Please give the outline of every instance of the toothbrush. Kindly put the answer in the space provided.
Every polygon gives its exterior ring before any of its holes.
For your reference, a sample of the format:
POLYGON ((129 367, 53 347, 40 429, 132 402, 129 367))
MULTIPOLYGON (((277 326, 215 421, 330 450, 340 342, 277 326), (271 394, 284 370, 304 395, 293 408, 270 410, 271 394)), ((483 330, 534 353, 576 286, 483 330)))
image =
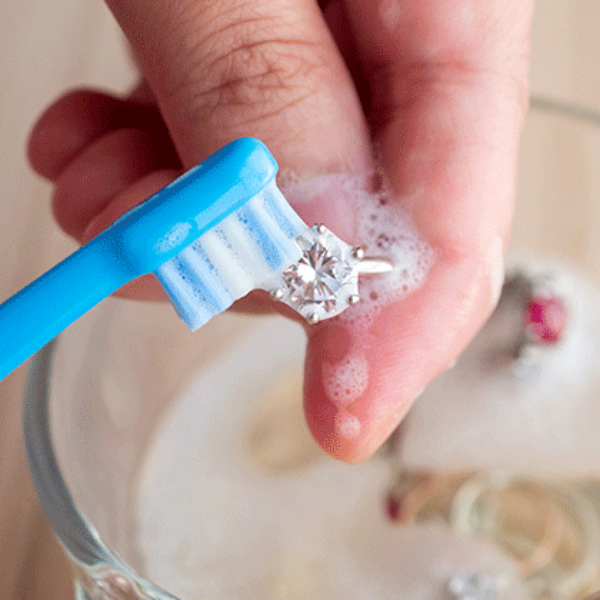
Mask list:
POLYGON ((178 314, 193 331, 230 306, 233 302, 298 260, 303 253, 294 239, 309 228, 292 209, 276 186, 277 164, 265 145, 256 139, 242 138, 229 144, 122 216, 111 226, 32 283, 0 305, 0 381, 28 358, 91 308, 133 279, 152 272, 167 292, 178 314))

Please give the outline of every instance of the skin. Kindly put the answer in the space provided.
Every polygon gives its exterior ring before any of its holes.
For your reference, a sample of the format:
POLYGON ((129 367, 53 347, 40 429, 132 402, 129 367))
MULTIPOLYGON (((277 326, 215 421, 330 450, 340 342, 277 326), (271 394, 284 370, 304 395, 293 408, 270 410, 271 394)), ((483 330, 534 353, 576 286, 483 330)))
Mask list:
MULTIPOLYGON (((438 257, 421 289, 376 316, 368 339, 358 339, 358 331, 334 319, 308 329, 305 383, 305 414, 316 441, 334 458, 358 463, 371 455, 399 423, 420 390, 455 359, 489 315, 495 303, 499 269, 512 215, 518 143, 527 103, 529 33, 533 2, 526 0, 336 0, 319 4, 310 0, 173 0, 162 2, 106 0, 133 48, 144 80, 127 99, 82 89, 60 98, 40 118, 31 135, 29 157, 35 170, 55 183, 53 209, 60 227, 83 243, 98 233, 118 216, 229 141, 249 134, 265 141, 281 165, 305 178, 326 173, 369 173, 375 148, 398 205, 406 209, 438 257), (342 360, 350 347, 366 352, 370 381, 362 397, 347 410, 360 421, 360 432, 351 439, 340 434, 335 426, 338 410, 323 393, 321 363, 342 360)), ((346 214, 343 194, 317 198, 302 214, 309 222, 325 221, 324 215, 346 214)), ((121 294, 146 299, 165 298, 158 285, 146 277, 126 289, 121 294)), ((273 311, 273 303, 257 294, 241 302, 244 309, 273 311)))

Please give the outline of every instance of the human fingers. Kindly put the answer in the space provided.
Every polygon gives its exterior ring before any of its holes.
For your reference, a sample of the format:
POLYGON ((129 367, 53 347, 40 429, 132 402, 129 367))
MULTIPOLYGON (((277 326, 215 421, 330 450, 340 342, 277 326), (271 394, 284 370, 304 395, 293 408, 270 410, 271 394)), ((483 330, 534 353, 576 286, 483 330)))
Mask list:
POLYGON ((368 118, 384 172, 391 185, 397 220, 407 213, 435 253, 435 259, 421 288, 402 300, 376 309, 369 317, 368 331, 357 325, 324 324, 312 335, 321 341, 309 345, 308 363, 314 374, 307 378, 307 414, 314 434, 333 455, 359 462, 371 454, 403 418, 420 388, 451 363, 487 317, 498 298, 503 275, 502 259, 512 212, 519 136, 527 103, 527 54, 532 2, 456 0, 414 2, 407 0, 344 0, 345 14, 352 27, 363 73, 369 85, 370 95, 368 118), (329 405, 321 399, 331 393, 335 372, 351 374, 349 389, 361 391, 355 398, 343 393, 329 405), (347 436, 335 434, 336 427, 347 436))
POLYGON ((140 129, 128 128, 110 132, 88 146, 72 159, 57 177, 52 201, 55 218, 65 231, 80 241, 91 220, 99 214, 108 206, 115 196, 142 177, 155 170, 165 168, 177 168, 179 161, 168 142, 140 129))
POLYGON ((56 180, 59 175, 74 158, 94 142, 111 132, 124 128, 134 128, 143 130, 168 141, 167 132, 159 112, 142 84, 132 94, 125 98, 120 98, 110 94, 88 89, 75 90, 64 95, 47 108, 34 125, 29 138, 28 149, 28 158, 34 169, 41 175, 52 181, 56 180))
MULTIPOLYGON (((193 163, 231 138, 249 134, 250 130, 239 118, 253 107, 265 112, 264 119, 259 115, 252 117, 254 134, 263 138, 287 136, 278 146, 289 149, 289 139, 314 136, 316 145, 304 144, 301 148, 302 159, 312 163, 312 170, 325 170, 368 162, 368 148, 365 142, 365 127, 346 71, 317 9, 294 11, 293 3, 276 14, 270 14, 267 3, 255 18, 243 19, 244 6, 232 4, 231 11, 225 11, 226 19, 208 21, 216 24, 218 37, 228 18, 231 22, 231 31, 224 29, 221 58, 211 55, 212 42, 198 45, 198 57, 191 56, 181 67, 163 60, 160 45, 169 45, 173 38, 165 38, 163 29, 158 28, 150 53, 160 56, 156 70, 150 65, 149 72, 172 81, 165 87, 157 86, 158 94, 177 104, 176 121, 187 136, 190 129, 195 130, 193 163), (213 89, 206 93, 199 87, 211 81, 192 82, 187 86, 180 87, 177 80, 187 75, 183 71, 201 59, 219 62, 217 68, 208 69, 215 80, 230 77, 231 82, 224 81, 220 89, 213 89), (215 121, 213 113, 230 111, 233 118, 231 132, 215 121), (203 100, 206 118, 198 118, 198 99, 203 100), (256 103, 245 103, 244 96, 256 94, 256 103), (330 157, 322 150, 324 146, 335 148, 330 157), (286 28, 274 28, 270 25, 279 20, 286 28), (250 55, 248 73, 244 62, 246 55, 250 55), (207 131, 217 139, 205 141, 207 131), (227 61, 235 62, 233 72, 227 61)), ((101 194, 94 190, 96 201, 76 202, 63 201, 64 197, 75 201, 76 180, 85 180, 85 163, 92 170, 108 172, 89 161, 74 159, 68 149, 57 161, 74 163, 70 173, 61 175, 66 193, 57 192, 56 211, 62 214, 62 225, 76 235, 80 235, 85 221, 97 209, 108 205, 108 198, 116 192, 118 176, 101 194)), ((187 26, 191 30, 174 53, 163 52, 175 62, 179 60, 189 44, 212 32, 209 28, 194 25, 193 21, 202 21, 209 3, 190 2, 187 13, 164 9, 173 26, 187 26)), ((123 17, 126 31, 129 24, 134 38, 138 25, 145 19, 154 25, 156 16, 143 2, 139 9, 123 17)), ((50 111, 56 133, 56 122, 75 126, 72 105, 61 113, 60 104, 50 111)), ((340 229, 351 220, 332 205, 324 213, 340 229)), ((105 162, 100 152, 86 149, 87 159, 95 155, 99 163, 105 162)), ((302 212, 310 221, 316 212, 305 207, 302 212)), ((121 111, 123 107, 113 102, 109 108, 121 111)), ((90 117, 89 106, 79 111, 90 117)), ((61 153, 51 149, 51 160, 61 153)), ((96 176, 96 189, 101 186, 96 176)), ((42 118, 41 124, 52 120, 42 118)), ((143 57, 148 58, 148 52, 142 52, 143 57)))
POLYGON ((167 5, 138 0, 125 3, 108 0, 109 5, 132 43, 140 65, 155 95, 185 166, 191 166, 229 141, 241 135, 256 135, 273 150, 281 165, 303 173, 362 167, 368 162, 368 138, 360 109, 349 77, 316 3, 292 0, 275 3, 264 0, 250 4, 236 0, 209 2, 205 0, 183 0, 167 5), (172 33, 165 37, 165 27, 172 33))
MULTIPOLYGON (((292 171, 300 181, 309 181, 319 175, 341 173, 365 173, 371 169, 371 152, 369 136, 359 100, 351 78, 316 3, 299 0, 286 0, 276 3, 260 0, 251 4, 237 0, 210 2, 203 0, 181 0, 170 3, 151 3, 135 0, 125 3, 109 0, 109 5, 131 43, 144 77, 152 88, 184 167, 190 167, 231 140, 243 136, 254 136, 264 141, 273 153, 284 171, 292 171)), ((323 221, 342 237, 355 243, 356 225, 352 205, 344 185, 323 194, 313 193, 293 198, 296 208, 308 222, 323 221)), ((309 362, 307 391, 310 395, 315 389, 310 378, 320 377, 320 370, 309 362)), ((312 336, 309 357, 328 350, 314 350, 323 340, 312 336)), ((322 392, 308 401, 310 405, 331 402, 322 392)), ((321 437, 316 437, 328 451, 333 450, 321 437)), ((329 434, 337 435, 333 427, 329 434)))

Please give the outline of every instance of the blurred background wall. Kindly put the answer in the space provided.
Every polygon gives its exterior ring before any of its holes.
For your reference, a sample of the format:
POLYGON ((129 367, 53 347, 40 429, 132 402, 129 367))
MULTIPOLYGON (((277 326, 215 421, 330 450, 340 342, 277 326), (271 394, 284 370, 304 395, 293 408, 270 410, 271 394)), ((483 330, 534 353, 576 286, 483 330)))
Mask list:
MULTIPOLYGON (((82 85, 125 91, 134 84, 135 74, 119 32, 102 0, 1 0, 0 10, 0 302, 75 248, 74 244, 59 232, 52 220, 49 207, 50 186, 35 176, 27 165, 25 154, 28 132, 36 117, 49 102, 69 88, 82 85)), ((63 600, 72 597, 68 568, 46 524, 36 501, 25 462, 21 428, 21 407, 25 368, 21 369, 0 384, 0 600, 63 600)), ((600 109, 600 2, 596 0, 538 0, 532 35, 532 93, 570 101, 600 109)), ((577 155, 566 152, 557 158, 573 170, 573 179, 582 176, 577 155)), ((595 218, 600 219, 600 200, 591 209, 595 218)), ((521 173, 521 185, 527 187, 527 173, 521 173)), ((600 264, 600 249, 592 254, 600 264)), ((516 226, 517 235, 529 235, 516 226)), ((524 164, 536 159, 525 155, 524 164)))

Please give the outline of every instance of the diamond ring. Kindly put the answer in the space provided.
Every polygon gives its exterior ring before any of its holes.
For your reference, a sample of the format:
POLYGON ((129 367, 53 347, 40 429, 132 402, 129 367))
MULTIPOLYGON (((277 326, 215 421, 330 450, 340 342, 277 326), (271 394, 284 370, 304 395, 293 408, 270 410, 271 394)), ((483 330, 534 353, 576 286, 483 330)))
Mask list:
POLYGON ((358 284, 359 275, 372 275, 388 273, 394 269, 393 263, 386 258, 366 257, 363 249, 347 244, 330 231, 325 225, 319 224, 297 237, 296 241, 303 252, 301 258, 268 283, 266 288, 274 300, 280 301, 291 307, 304 317, 311 325, 341 314, 350 306, 358 303, 360 299, 358 284))

